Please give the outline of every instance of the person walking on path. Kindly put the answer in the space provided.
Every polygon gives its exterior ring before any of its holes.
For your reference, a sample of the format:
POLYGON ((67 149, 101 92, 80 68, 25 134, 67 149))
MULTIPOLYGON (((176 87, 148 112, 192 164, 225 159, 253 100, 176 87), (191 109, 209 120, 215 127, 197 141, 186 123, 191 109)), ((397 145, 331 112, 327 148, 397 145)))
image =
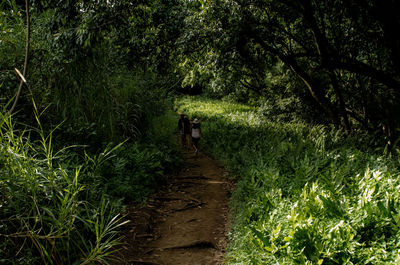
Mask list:
POLYGON ((186 145, 185 135, 184 130, 184 119, 185 115, 184 114, 180 114, 180 117, 178 121, 178 127, 181 139, 182 148, 183 147, 187 146, 186 145))
POLYGON ((190 140, 191 128, 191 124, 189 119, 188 116, 185 115, 184 117, 183 124, 183 130, 184 134, 185 144, 186 147, 190 147, 190 140))
POLYGON ((191 134, 192 138, 193 147, 195 151, 195 154, 197 157, 198 153, 198 148, 199 150, 198 144, 200 139, 202 135, 200 123, 197 118, 195 118, 192 123, 192 130, 191 134))

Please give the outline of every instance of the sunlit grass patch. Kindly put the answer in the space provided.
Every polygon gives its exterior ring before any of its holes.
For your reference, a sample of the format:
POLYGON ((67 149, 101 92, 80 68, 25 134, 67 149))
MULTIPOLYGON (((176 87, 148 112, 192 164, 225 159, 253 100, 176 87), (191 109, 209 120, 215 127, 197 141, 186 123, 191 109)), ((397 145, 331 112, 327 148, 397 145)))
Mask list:
POLYGON ((201 117, 210 120, 219 118, 223 116, 232 122, 237 122, 246 123, 253 124, 259 122, 259 117, 255 114, 256 108, 242 104, 236 104, 228 102, 222 102, 218 100, 212 100, 199 97, 185 97, 175 102, 175 106, 179 109, 180 112, 189 114, 193 117, 201 117), (251 120, 252 123, 249 123, 249 119, 248 116, 254 117, 251 120))
POLYGON ((196 97, 177 99, 178 110, 203 120, 204 136, 202 140, 202 147, 224 162, 238 180, 231 202, 233 224, 231 228, 227 260, 228 264, 394 264, 400 260, 400 194, 399 165, 398 161, 376 153, 367 146, 360 146, 357 138, 345 138, 342 132, 320 126, 312 126, 298 122, 283 123, 265 119, 253 107, 196 97))

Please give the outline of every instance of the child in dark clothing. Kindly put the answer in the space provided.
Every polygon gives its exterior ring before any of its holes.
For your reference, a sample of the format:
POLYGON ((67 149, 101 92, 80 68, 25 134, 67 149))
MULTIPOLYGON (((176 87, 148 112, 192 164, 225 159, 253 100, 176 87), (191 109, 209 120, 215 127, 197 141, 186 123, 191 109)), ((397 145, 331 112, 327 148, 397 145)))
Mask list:
POLYGON ((184 125, 183 128, 185 143, 186 146, 189 146, 190 144, 191 125, 189 118, 185 115, 184 117, 183 124, 184 125))
POLYGON ((180 114, 180 119, 178 121, 178 127, 181 139, 181 143, 183 147, 186 146, 186 143, 184 129, 184 119, 185 115, 184 114, 180 114))

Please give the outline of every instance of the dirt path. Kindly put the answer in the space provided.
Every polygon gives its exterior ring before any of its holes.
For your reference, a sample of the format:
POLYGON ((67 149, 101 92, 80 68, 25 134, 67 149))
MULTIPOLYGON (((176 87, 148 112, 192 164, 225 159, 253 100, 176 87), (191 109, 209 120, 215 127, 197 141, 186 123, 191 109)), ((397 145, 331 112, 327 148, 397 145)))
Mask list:
POLYGON ((227 242, 226 234, 227 230, 228 201, 227 196, 230 185, 224 176, 224 169, 213 159, 203 154, 199 154, 197 158, 191 152, 185 154, 186 166, 180 173, 172 179, 168 187, 157 193, 149 199, 147 205, 141 208, 133 207, 128 211, 131 223, 129 228, 126 232, 127 244, 122 254, 124 262, 119 264, 176 265, 193 265, 222 264, 224 252, 227 242))

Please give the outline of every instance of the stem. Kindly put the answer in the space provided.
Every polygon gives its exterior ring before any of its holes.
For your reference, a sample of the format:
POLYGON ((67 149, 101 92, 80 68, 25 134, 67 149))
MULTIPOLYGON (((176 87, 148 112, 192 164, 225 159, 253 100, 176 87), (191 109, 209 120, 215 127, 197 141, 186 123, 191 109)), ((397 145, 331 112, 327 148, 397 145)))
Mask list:
MULTIPOLYGON (((28 58, 30 43, 30 23, 29 4, 29 0, 25 0, 26 18, 27 28, 26 41, 25 56, 23 72, 22 76, 26 79, 27 68, 28 64, 28 58)), ((13 112, 17 104, 24 82, 23 78, 21 78, 17 93, 13 104, 9 112, 9 114, 10 116, 13 112)))

